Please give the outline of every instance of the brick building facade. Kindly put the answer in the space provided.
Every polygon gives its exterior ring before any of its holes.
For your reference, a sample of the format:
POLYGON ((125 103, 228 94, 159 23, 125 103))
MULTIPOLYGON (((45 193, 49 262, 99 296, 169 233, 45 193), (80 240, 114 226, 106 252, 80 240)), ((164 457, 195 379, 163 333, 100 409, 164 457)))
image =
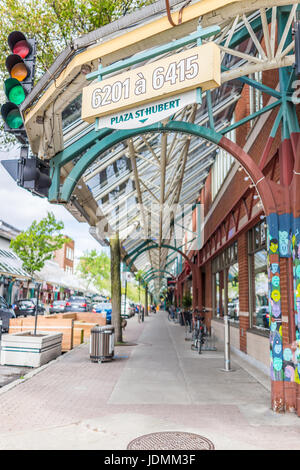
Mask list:
MULTIPOLYGON (((270 370, 270 322, 270 304, 268 274, 267 222, 262 202, 255 186, 242 166, 236 161, 231 161, 230 169, 218 177, 218 190, 214 190, 214 168, 213 166, 198 199, 204 207, 204 239, 201 251, 187 250, 188 257, 198 266, 200 273, 200 289, 194 286, 192 295, 197 297, 193 306, 207 309, 206 322, 220 339, 224 339, 224 315, 228 314, 230 325, 230 345, 233 350, 268 374, 270 370)), ((247 123, 237 128, 234 137, 235 142, 259 164, 278 112, 271 111, 260 116, 253 122, 247 123)), ((280 297, 282 316, 281 330, 283 347, 290 351, 295 340, 293 268, 291 258, 280 257, 279 261, 280 271, 280 297)), ((291 180, 291 174, 288 181, 289 156, 281 138, 283 129, 279 128, 269 148, 269 155, 262 168, 262 173, 277 184, 288 184, 291 180)), ((285 377, 283 382, 278 382, 279 392, 273 382, 272 405, 275 410, 274 402, 278 396, 278 404, 276 411, 300 411, 297 385, 285 377)), ((245 85, 235 109, 234 120, 239 121, 253 111, 255 97, 251 88, 245 85)), ((176 300, 180 304, 186 284, 192 284, 184 269, 177 278, 176 300)), ((279 81, 279 73, 273 71, 263 73, 261 82, 275 88, 279 81)), ((261 106, 267 106, 273 99, 261 95, 261 106)), ((300 120, 300 108, 298 104, 297 109, 298 122, 300 120)), ((223 159, 232 157, 223 152, 223 159)))
MULTIPOLYGON (((73 240, 69 238, 69 241, 63 245, 64 246, 60 249, 55 251, 54 259, 59 265, 66 273, 73 274, 74 272, 74 252, 75 244, 73 240)), ((66 237, 64 238, 68 238, 70 237, 66 237)))

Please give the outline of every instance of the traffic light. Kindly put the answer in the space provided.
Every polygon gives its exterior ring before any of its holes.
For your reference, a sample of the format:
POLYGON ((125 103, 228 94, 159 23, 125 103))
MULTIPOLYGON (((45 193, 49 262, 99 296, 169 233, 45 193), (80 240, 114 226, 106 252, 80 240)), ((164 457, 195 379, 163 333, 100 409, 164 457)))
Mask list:
POLYGON ((42 161, 35 157, 28 158, 28 146, 22 146, 20 150, 20 155, 18 159, 5 160, 1 160, 1 163, 10 175, 17 183, 20 186, 41 197, 47 197, 50 185, 51 185, 51 179, 49 175, 49 167, 47 163, 42 161))
POLYGON ((23 33, 18 31, 14 31, 9 34, 7 41, 10 49, 12 53, 6 59, 6 67, 10 77, 4 81, 4 91, 8 100, 1 108, 1 114, 4 121, 4 130, 15 135, 16 138, 23 144, 27 143, 27 138, 21 113, 19 107, 33 87, 34 83, 34 78, 36 54, 36 46, 35 39, 27 39, 23 33))

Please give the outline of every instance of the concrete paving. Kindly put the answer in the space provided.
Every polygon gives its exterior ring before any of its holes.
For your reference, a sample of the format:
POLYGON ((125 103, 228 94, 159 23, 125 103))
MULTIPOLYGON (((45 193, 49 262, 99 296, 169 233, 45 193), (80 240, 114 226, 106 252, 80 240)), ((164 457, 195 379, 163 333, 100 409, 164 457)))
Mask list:
POLYGON ((132 345, 117 346, 115 361, 100 364, 92 363, 89 358, 89 344, 83 344, 49 364, 0 389, 0 449, 89 449, 124 450, 131 440, 148 433, 166 431, 180 431, 196 433, 211 440, 217 449, 300 449, 300 419, 294 414, 277 415, 270 410, 270 379, 236 355, 232 357, 233 372, 222 372, 224 363, 221 343, 217 345, 217 351, 207 351, 200 355, 190 349, 191 343, 185 340, 184 328, 168 321, 165 311, 145 318, 144 324, 139 324, 136 317, 129 320, 124 339, 132 345))

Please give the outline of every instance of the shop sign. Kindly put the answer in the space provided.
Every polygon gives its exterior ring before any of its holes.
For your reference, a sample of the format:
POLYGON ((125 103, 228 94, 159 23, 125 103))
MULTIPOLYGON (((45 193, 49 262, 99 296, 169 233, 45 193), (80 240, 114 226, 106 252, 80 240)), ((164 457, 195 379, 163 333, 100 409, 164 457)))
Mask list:
POLYGON ((215 43, 211 42, 184 51, 148 64, 122 73, 95 83, 83 88, 82 101, 82 119, 91 123, 98 117, 107 116, 155 101, 162 100, 200 87, 203 91, 220 86, 221 81, 220 70, 220 50, 215 43))
POLYGON ((108 128, 119 129, 135 129, 156 123, 165 119, 179 111, 188 105, 195 103, 197 100, 197 89, 175 96, 172 97, 156 101, 121 112, 107 116, 102 117, 97 119, 96 129, 108 128))

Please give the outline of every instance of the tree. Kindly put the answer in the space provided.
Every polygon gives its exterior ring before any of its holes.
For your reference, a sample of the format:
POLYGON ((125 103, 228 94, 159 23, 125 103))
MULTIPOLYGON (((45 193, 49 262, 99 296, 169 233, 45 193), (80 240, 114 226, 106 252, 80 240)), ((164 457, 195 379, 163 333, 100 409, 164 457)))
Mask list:
POLYGON ((121 259, 119 234, 117 231, 110 239, 111 274, 111 289, 112 311, 112 323, 115 329, 115 343, 123 343, 122 333, 121 310, 121 288, 120 265, 121 259))
POLYGON ((143 287, 144 281, 145 272, 143 270, 139 270, 135 275, 136 281, 138 282, 139 296, 139 302, 140 304, 141 292, 140 294, 141 287, 141 283, 143 287))
POLYGON ((79 263, 76 270, 80 273, 81 277, 87 281, 87 288, 91 282, 101 291, 103 289, 110 290, 110 258, 106 253, 102 252, 98 253, 94 248, 93 250, 85 252, 83 256, 80 257, 79 263))
MULTIPOLYGON (((131 300, 132 302, 137 303, 139 302, 139 291, 135 281, 131 282, 132 281, 127 281, 127 299, 131 300)), ((122 294, 125 294, 125 288, 122 288, 122 294)))
POLYGON ((7 35, 18 27, 24 34, 37 39, 37 79, 42 75, 52 64, 59 53, 73 40, 77 37, 92 31, 117 19, 145 5, 152 3, 152 0, 0 0, 0 12, 2 20, 0 35, 0 69, 3 74, 5 70, 5 58, 9 52, 7 41, 7 35))
MULTIPOLYGON (((2 81, 7 75, 5 60, 10 51, 7 42, 7 37, 12 31, 19 29, 28 37, 34 37, 37 41, 37 54, 35 78, 36 81, 48 70, 58 55, 77 37, 90 32, 115 20, 141 7, 153 2, 155 0, 0 0, 0 16, 2 20, 0 31, 0 77, 2 81)), ((2 119, 0 125, 0 143, 7 149, 17 142, 15 137, 4 132, 2 119)), ((4 93, 0 92, 0 105, 6 101, 4 93)))
MULTIPOLYGON (((0 15, 2 19, 0 31, 0 79, 3 80, 7 75, 5 60, 10 51, 7 42, 9 33, 19 28, 27 37, 34 37, 37 41, 37 54, 35 80, 37 81, 50 67, 59 53, 63 51, 70 42, 80 36, 107 24, 141 7, 153 2, 155 0, 0 0, 0 15)), ((4 132, 2 121, 0 127, 0 143, 8 150, 16 141, 15 137, 4 132)), ((0 105, 6 101, 4 93, 0 93, 0 105)))
POLYGON ((64 227, 63 222, 56 220, 54 214, 50 212, 48 212, 47 216, 39 222, 34 221, 28 229, 20 234, 13 240, 12 240, 10 245, 13 250, 23 262, 23 268, 33 277, 35 272, 39 272, 43 267, 46 260, 52 259, 54 252, 62 247, 66 243, 71 240, 61 233, 64 227))

